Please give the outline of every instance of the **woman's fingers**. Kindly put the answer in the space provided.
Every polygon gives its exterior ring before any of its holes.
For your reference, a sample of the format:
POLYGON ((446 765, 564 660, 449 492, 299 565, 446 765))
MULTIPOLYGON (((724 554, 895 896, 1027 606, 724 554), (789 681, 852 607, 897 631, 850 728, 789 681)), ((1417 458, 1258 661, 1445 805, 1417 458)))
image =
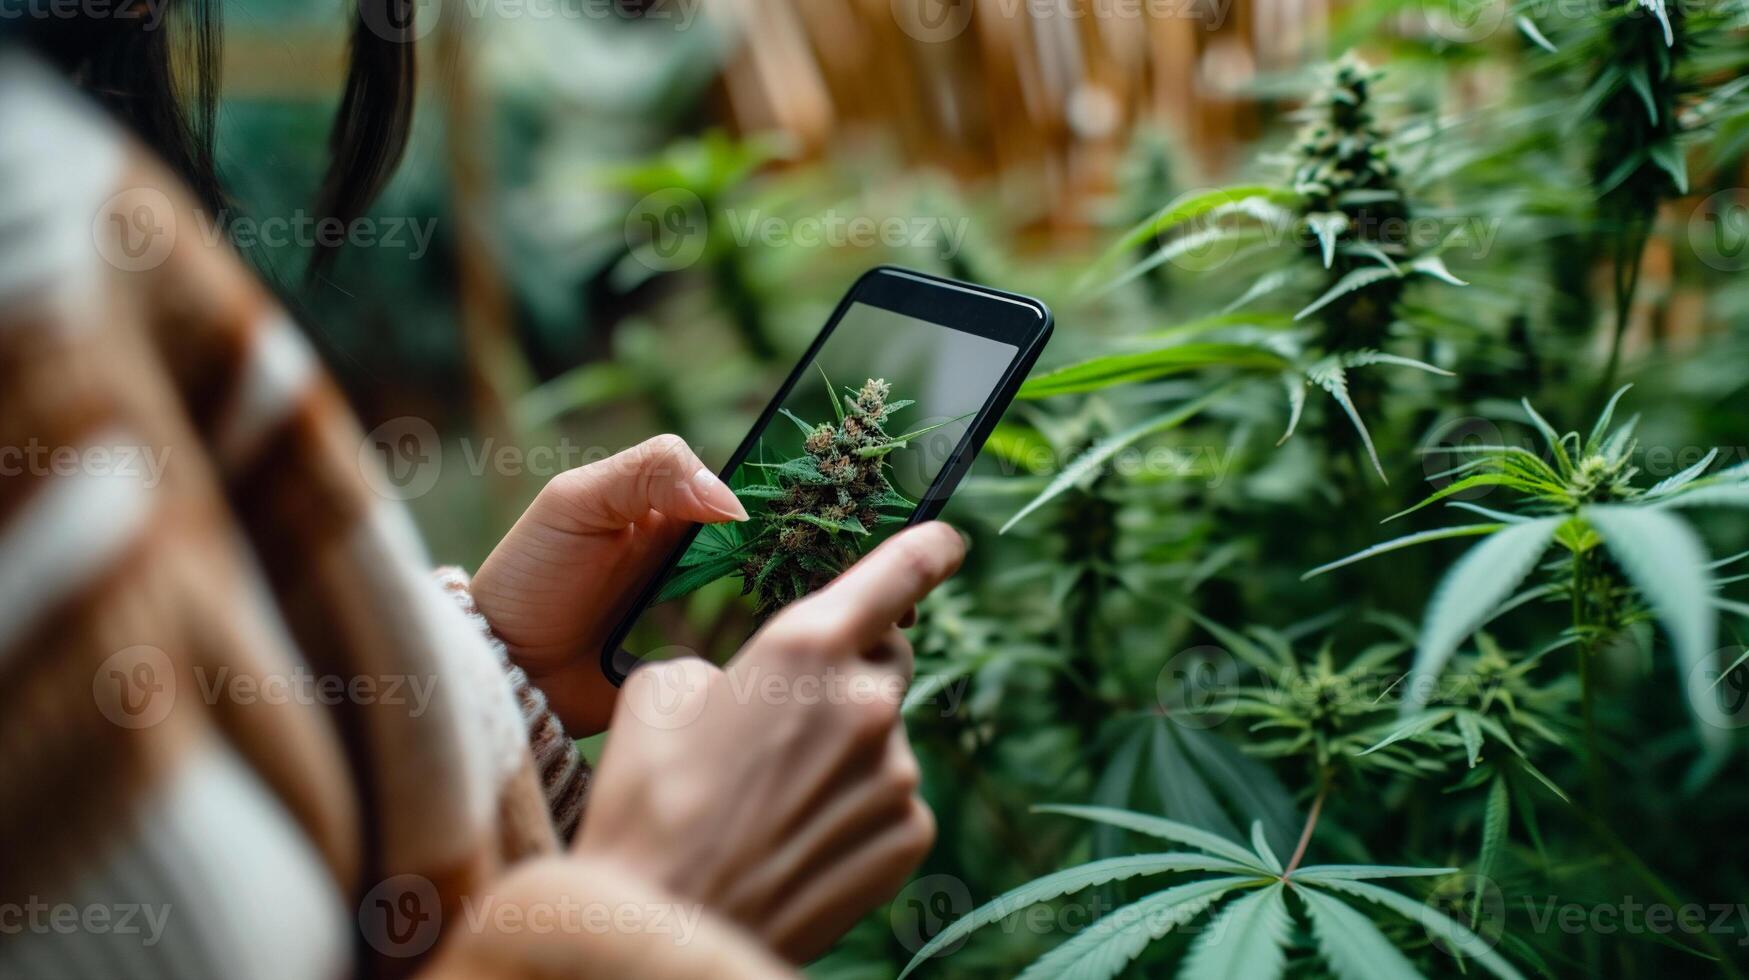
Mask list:
POLYGON ((887 631, 907 617, 917 603, 958 569, 966 549, 958 533, 944 523, 931 522, 901 531, 848 569, 823 590, 792 605, 772 625, 782 624, 781 633, 795 640, 813 635, 824 639, 841 654, 860 654, 886 635, 887 631))
POLYGON ((632 525, 653 509, 675 520, 706 523, 747 519, 747 512, 732 492, 677 435, 661 435, 601 461, 566 472, 553 480, 541 496, 550 498, 554 513, 564 519, 576 533, 608 531, 632 525))
POLYGON ((777 849, 763 865, 734 883, 730 905, 754 910, 764 916, 805 882, 832 870, 846 854, 906 815, 921 782, 921 771, 902 725, 893 725, 881 749, 848 771, 841 772, 823 792, 811 797, 800 821, 784 827, 777 849))
POLYGON ((894 895, 925 857, 935 838, 935 820, 926 805, 913 797, 897 818, 849 852, 842 854, 831 868, 804 882, 782 902, 759 931, 780 955, 793 962, 806 962, 821 954, 869 909, 894 895))

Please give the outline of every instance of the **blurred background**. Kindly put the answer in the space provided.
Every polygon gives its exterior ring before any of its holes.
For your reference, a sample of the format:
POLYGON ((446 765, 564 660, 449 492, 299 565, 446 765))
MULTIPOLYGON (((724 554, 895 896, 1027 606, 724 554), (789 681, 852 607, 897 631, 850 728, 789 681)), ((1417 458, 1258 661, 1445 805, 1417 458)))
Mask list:
MULTIPOLYGON (((368 425, 407 420, 437 465, 402 458, 411 498, 441 559, 477 564, 508 516, 561 465, 669 429, 710 446, 731 445, 841 291, 866 267, 889 261, 1053 296, 1073 278, 1070 263, 1178 193, 1230 176, 1304 88, 1302 75, 1361 27, 1320 0, 834 0, 459 0, 419 10, 422 93, 412 148, 375 212, 377 243, 347 249, 335 271, 306 284, 307 246, 295 241, 240 242, 310 323, 368 425), (546 448, 520 464, 489 454, 546 448)), ((347 5, 339 0, 248 0, 228 5, 220 158, 241 216, 296 215, 313 194, 343 66, 347 5)), ((1447 45, 1420 8, 1388 13, 1428 46, 1447 45)), ((1460 85, 1485 90, 1483 74, 1460 85)))

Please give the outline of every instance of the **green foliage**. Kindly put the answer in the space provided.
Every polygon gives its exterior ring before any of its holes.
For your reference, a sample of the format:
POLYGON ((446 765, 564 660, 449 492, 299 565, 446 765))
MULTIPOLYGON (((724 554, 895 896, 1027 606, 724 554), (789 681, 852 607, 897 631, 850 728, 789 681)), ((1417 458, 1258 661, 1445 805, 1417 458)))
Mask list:
MULTIPOLYGON (((1624 389, 1617 392, 1583 441, 1577 431, 1560 434, 1526 401, 1522 407, 1544 441, 1549 460, 1518 446, 1470 446, 1464 451, 1475 457, 1442 476, 1454 479, 1403 514, 1472 490, 1502 488, 1518 495, 1499 523, 1446 530, 1447 535, 1484 535, 1485 539, 1450 568, 1429 604, 1409 681, 1412 692, 1439 673, 1461 643, 1496 613, 1553 544, 1568 555, 1548 568, 1549 579, 1538 596, 1568 599, 1573 610, 1572 635, 1579 640, 1579 656, 1591 655, 1627 627, 1649 616, 1661 623, 1669 634, 1684 680, 1703 668, 1714 653, 1718 614, 1713 566, 1697 534, 1671 510, 1698 505, 1749 506, 1749 473, 1735 469, 1704 475, 1719 451, 1654 486, 1642 488, 1635 483, 1636 417, 1610 428, 1624 389)), ((1705 738, 1716 745, 1726 725, 1716 699, 1685 681, 1684 690, 1705 738)), ((1424 532, 1313 570, 1313 575, 1389 550, 1438 538, 1440 532, 1424 532)))
POLYGON ((1425 905, 1369 882, 1380 879, 1447 875, 1458 869, 1346 865, 1316 866, 1284 865, 1263 840, 1260 824, 1253 826, 1253 846, 1248 849, 1185 824, 1132 812, 1088 807, 1058 806, 1039 809, 1101 823, 1190 847, 1203 853, 1177 852, 1112 859, 1060 872, 1005 893, 946 928, 918 951, 900 975, 901 980, 946 947, 1033 904, 1108 882, 1149 875, 1204 872, 1223 875, 1170 886, 1112 912, 1032 964, 1020 976, 1106 980, 1121 973, 1148 945, 1219 905, 1219 912, 1200 930, 1178 975, 1189 980, 1209 978, 1275 978, 1283 975, 1293 934, 1289 894, 1315 923, 1319 952, 1340 977, 1421 975, 1350 899, 1361 898, 1417 922, 1459 951, 1472 951, 1476 965, 1500 978, 1521 978, 1521 974, 1464 925, 1425 905))
MULTIPOLYGON (((1117 187, 1084 217, 1108 230, 1088 249, 1004 192, 958 191, 934 174, 880 175, 876 159, 766 168, 760 145, 712 138, 651 157, 648 174, 615 177, 627 195, 688 187, 714 220, 696 266, 646 275, 629 245, 619 264, 658 310, 611 340, 614 361, 561 376, 521 402, 525 420, 552 426, 621 410, 627 398, 676 431, 739 429, 844 284, 871 263, 894 260, 1040 295, 1058 309, 1059 334, 946 514, 974 540, 964 571, 919 607, 917 677, 903 709, 941 835, 916 884, 954 880, 987 906, 903 894, 810 972, 837 978, 919 975, 964 977, 1652 975, 1743 974, 1739 927, 1654 936, 1549 927, 1543 907, 1734 902, 1749 890, 1743 739, 1749 658, 1740 648, 1749 476, 1741 451, 1749 296, 1727 246, 1741 216, 1700 202, 1738 201, 1749 137, 1749 58, 1742 4, 1477 7, 1370 0, 1343 14, 1333 34, 1366 50, 1304 74, 1257 73, 1258 148, 1221 173, 1201 173, 1180 132, 1138 134, 1117 187), (790 217, 826 209, 968 218, 972 232, 958 252, 736 246, 715 217, 751 201, 783 201, 790 217), (661 344, 706 337, 714 369, 676 373, 661 344), (1504 15, 1499 32, 1459 43, 1466 13, 1504 15), (1137 832, 1174 842, 1156 852, 1132 846, 1137 832)), ((906 437, 851 445, 838 415, 824 421, 834 455, 760 459, 740 492, 756 519, 704 531, 671 590, 726 576, 775 583, 772 605, 826 578, 868 539, 863 505, 836 497, 825 470, 872 473, 906 437)), ((688 601, 687 627, 708 632, 727 593, 707 590, 688 601)), ((779 420, 814 438, 821 418, 779 420)))

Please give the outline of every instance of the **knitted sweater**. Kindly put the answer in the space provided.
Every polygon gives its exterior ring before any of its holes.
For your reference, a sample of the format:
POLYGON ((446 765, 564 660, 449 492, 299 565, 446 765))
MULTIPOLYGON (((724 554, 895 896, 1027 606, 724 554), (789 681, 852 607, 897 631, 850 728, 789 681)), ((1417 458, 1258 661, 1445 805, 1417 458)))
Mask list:
POLYGON ((332 978, 357 975, 772 977, 785 971, 734 928, 603 861, 563 853, 580 813, 588 773, 539 692, 508 661, 453 570, 434 581, 412 524, 339 396, 292 324, 222 243, 211 241, 179 184, 40 63, 0 47, 0 529, 0 977, 332 978))

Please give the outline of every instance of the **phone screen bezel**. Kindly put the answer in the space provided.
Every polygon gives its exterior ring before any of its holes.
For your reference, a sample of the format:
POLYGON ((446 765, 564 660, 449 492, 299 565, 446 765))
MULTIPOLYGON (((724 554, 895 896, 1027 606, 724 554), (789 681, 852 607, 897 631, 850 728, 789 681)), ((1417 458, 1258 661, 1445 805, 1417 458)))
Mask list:
MULTIPOLYGON (((842 297, 830 317, 750 429, 719 474, 726 482, 751 452, 791 392, 854 304, 870 305, 948 329, 963 331, 1013 346, 1014 352, 1005 370, 906 522, 907 526, 937 517, 1027 374, 1054 328, 1051 311, 1040 301, 1024 296, 898 267, 879 266, 863 274, 842 297)), ((624 613, 602 649, 600 660, 603 674, 617 687, 642 660, 624 651, 622 645, 702 526, 692 525, 624 613)))

